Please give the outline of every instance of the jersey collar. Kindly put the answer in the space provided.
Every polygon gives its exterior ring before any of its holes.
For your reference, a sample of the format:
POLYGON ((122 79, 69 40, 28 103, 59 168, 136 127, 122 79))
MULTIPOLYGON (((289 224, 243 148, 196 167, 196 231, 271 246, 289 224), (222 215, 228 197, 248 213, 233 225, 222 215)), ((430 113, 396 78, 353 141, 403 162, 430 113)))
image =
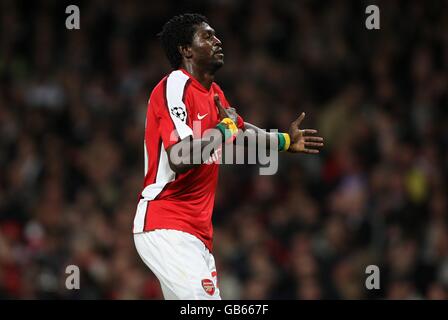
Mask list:
POLYGON ((178 69, 181 71, 191 79, 192 84, 193 84, 199 89, 204 92, 209 93, 212 91, 213 83, 213 81, 211 87, 210 85, 210 90, 208 90, 192 75, 189 72, 182 68, 178 69))

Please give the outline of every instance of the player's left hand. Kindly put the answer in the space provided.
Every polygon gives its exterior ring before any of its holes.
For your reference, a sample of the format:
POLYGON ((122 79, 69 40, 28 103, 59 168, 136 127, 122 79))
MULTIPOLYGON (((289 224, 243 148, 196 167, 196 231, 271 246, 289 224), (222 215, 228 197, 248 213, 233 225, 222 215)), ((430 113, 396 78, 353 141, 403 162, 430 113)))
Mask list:
POLYGON ((234 123, 238 123, 237 122, 238 115, 235 108, 231 107, 224 108, 221 103, 218 95, 216 94, 215 93, 214 99, 216 106, 218 110, 218 113, 220 120, 227 117, 231 119, 234 123))
POLYGON ((304 111, 291 125, 289 129, 289 134, 291 139, 291 143, 288 152, 297 153, 299 152, 311 154, 318 154, 320 150, 316 148, 323 147, 324 138, 315 135, 318 131, 314 129, 300 129, 299 127, 305 116, 304 111))

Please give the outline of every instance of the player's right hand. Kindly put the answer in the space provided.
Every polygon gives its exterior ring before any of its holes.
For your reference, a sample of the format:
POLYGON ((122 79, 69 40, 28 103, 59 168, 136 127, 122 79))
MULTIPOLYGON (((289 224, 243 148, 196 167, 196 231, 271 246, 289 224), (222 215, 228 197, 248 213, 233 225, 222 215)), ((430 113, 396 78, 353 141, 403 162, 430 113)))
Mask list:
POLYGON ((300 129, 300 125, 306 115, 303 111, 302 113, 291 125, 289 129, 289 133, 291 141, 291 144, 288 150, 288 152, 296 153, 299 152, 311 154, 319 154, 319 148, 323 147, 324 138, 314 135, 318 133, 318 131, 314 129, 300 129))

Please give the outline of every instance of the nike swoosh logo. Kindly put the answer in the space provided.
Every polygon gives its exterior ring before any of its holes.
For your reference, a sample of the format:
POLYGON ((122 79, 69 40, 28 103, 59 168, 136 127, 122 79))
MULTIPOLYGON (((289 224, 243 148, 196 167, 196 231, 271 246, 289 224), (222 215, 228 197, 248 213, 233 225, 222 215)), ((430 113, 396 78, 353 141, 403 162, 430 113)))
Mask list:
POLYGON ((201 120, 209 114, 207 113, 203 115, 200 115, 198 112, 197 117, 200 121, 201 120))

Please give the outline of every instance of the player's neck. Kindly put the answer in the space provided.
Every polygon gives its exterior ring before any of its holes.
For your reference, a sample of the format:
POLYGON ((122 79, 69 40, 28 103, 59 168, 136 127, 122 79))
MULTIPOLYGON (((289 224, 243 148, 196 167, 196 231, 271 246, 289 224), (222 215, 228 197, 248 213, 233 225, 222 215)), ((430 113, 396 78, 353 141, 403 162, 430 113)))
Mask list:
POLYGON ((182 66, 185 70, 193 76, 202 86, 208 90, 210 90, 210 88, 214 80, 214 73, 202 69, 192 64, 187 64, 182 66))

